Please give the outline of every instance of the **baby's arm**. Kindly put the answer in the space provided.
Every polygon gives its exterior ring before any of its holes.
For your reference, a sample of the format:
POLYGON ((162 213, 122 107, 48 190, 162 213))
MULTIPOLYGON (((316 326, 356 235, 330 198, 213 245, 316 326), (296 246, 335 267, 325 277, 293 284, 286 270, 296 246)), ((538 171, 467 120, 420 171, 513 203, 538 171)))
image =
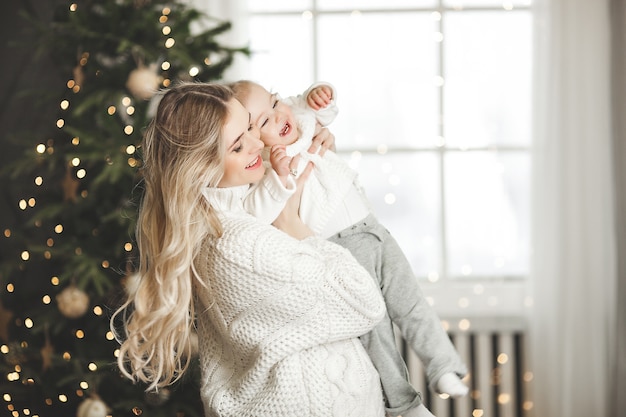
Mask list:
POLYGON ((288 198, 295 192, 296 188, 294 179, 297 175, 297 168, 300 156, 290 157, 286 154, 286 147, 283 145, 274 145, 271 149, 269 155, 271 167, 266 167, 266 173, 261 181, 251 186, 243 201, 244 207, 246 211, 259 219, 262 223, 272 223, 282 211, 288 198))
POLYGON ((271 148, 269 157, 272 168, 276 173, 284 186, 287 186, 288 176, 290 173, 290 163, 291 159, 286 153, 286 147, 283 145, 275 145, 271 148))
POLYGON ((336 104, 337 96, 336 88, 328 83, 315 83, 300 95, 287 97, 282 101, 287 105, 291 106, 294 111, 299 111, 312 112, 316 120, 323 126, 327 126, 334 121, 338 113, 338 108, 336 104), (321 100, 320 103, 326 103, 324 107, 315 108, 320 105, 315 102, 321 100), (320 91, 326 91, 323 95, 319 95, 320 91), (313 106, 309 102, 309 98, 313 102, 313 106), (328 97, 328 103, 324 97, 328 97), (317 93, 312 92, 317 91, 317 93))
POLYGON ((276 219, 283 209, 287 200, 296 191, 295 182, 291 176, 287 176, 285 185, 274 169, 267 167, 266 172, 262 180, 255 184, 252 184, 243 200, 244 209, 263 223, 270 224, 276 219))
POLYGON ((304 92, 302 96, 307 107, 314 112, 316 120, 323 126, 327 126, 334 121, 338 113, 338 108, 336 103, 337 97, 336 89, 330 83, 315 83, 304 92))

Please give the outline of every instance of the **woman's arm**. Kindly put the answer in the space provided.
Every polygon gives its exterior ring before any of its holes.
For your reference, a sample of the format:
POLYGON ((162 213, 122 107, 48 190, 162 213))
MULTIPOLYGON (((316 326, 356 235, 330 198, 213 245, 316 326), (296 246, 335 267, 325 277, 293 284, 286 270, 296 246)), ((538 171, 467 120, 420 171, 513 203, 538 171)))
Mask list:
POLYGON ((296 191, 287 201, 283 210, 272 224, 277 228, 294 238, 300 240, 305 239, 314 235, 313 231, 304 223, 300 217, 299 212, 300 202, 304 185, 313 168, 313 164, 309 163, 302 174, 300 175, 296 181, 296 191))

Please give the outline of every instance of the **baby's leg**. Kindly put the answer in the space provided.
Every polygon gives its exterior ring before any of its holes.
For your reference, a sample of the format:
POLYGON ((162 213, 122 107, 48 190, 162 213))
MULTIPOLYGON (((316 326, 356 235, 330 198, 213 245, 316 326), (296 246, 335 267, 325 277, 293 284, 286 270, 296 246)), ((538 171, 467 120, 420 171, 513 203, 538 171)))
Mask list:
MULTIPOLYGON (((337 242, 348 248, 356 258, 378 281, 387 307, 387 312, 391 322, 398 326, 402 335, 423 363, 432 389, 441 392, 438 382, 445 373, 463 376, 468 372, 442 326, 440 319, 424 297, 418 282, 406 257, 392 235, 373 218, 369 217, 366 219, 367 227, 358 224, 352 227, 361 233, 350 235, 348 228, 344 237, 341 232, 337 242)), ((454 396, 463 395, 460 390, 448 393, 454 396)), ((382 339, 390 337, 388 333, 384 335, 376 329, 382 339)))
MULTIPOLYGON (((387 313, 382 321, 371 331, 360 338, 374 365, 379 373, 385 398, 388 415, 395 416, 402 414, 406 411, 415 407, 421 403, 421 396, 410 383, 406 365, 397 347, 393 326, 390 318, 387 313)), ((358 261, 382 287, 382 284, 378 278, 381 270, 381 241, 376 233, 370 233, 368 224, 364 223, 356 225, 330 238, 329 240, 348 248, 358 261)))
MULTIPOLYGON (((381 233, 383 237, 380 274, 383 294, 386 302, 388 313, 393 323, 399 327, 402 335, 423 363, 430 383, 430 387, 433 391, 440 392, 439 387, 440 378, 446 374, 451 374, 460 382, 458 376, 464 376, 467 372, 466 368, 455 349, 443 327, 439 318, 424 296, 409 263, 397 242, 384 228, 381 233)), ((448 393, 456 396, 461 393, 456 391, 448 393)))

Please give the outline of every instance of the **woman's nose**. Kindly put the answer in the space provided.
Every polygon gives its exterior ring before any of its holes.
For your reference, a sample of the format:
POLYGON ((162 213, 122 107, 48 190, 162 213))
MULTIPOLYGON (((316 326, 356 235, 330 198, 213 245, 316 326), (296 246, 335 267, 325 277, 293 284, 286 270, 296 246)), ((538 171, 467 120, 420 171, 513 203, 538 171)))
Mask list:
POLYGON ((249 135, 247 135, 248 142, 249 140, 251 153, 257 152, 258 151, 264 147, 264 143, 261 141, 260 136, 260 131, 258 127, 254 127, 253 129, 249 131, 249 135))

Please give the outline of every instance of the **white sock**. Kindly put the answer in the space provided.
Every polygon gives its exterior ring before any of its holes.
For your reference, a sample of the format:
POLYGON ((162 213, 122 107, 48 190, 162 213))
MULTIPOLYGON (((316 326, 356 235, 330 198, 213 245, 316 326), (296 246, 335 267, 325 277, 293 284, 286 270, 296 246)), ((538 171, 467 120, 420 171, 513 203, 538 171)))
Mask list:
POLYGON ((467 395, 469 389, 461 380, 455 373, 446 373, 441 377, 437 383, 437 388, 440 393, 444 393, 449 395, 452 397, 459 397, 467 395))

